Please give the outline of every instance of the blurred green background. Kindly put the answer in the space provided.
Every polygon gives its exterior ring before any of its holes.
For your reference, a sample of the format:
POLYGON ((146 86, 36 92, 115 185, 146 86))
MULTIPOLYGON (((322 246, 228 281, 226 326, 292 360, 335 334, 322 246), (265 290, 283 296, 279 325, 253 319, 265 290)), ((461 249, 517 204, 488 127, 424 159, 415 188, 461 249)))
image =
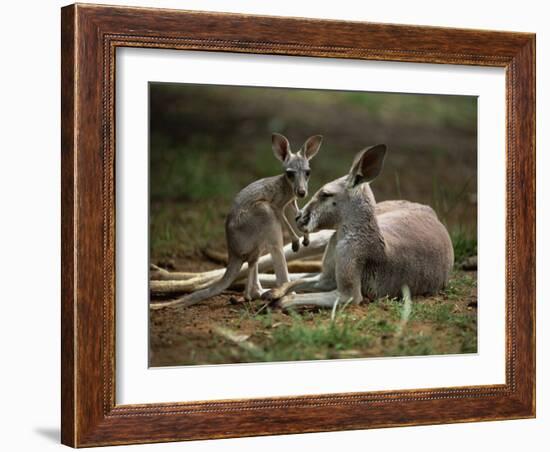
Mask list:
POLYGON ((205 247, 225 249, 224 220, 233 199, 238 191, 256 179, 281 173, 281 165, 271 152, 271 132, 278 132, 287 136, 295 152, 310 135, 323 134, 324 140, 320 152, 311 163, 310 196, 323 184, 346 173, 356 152, 377 142, 387 144, 388 152, 383 173, 371 184, 377 200, 406 199, 431 205, 451 232, 458 261, 464 256, 475 254, 477 221, 477 98, 468 96, 422 95, 248 87, 150 83, 150 241, 152 261, 184 270, 201 270, 212 266, 200 251, 205 247))

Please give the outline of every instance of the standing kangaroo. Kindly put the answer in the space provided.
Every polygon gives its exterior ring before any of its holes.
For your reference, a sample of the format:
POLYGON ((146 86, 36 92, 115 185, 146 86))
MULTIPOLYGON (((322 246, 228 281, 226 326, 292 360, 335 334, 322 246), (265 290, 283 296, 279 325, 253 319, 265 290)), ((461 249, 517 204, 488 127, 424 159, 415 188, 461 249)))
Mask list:
MULTIPOLYGON (((222 278, 205 288, 168 303, 154 304, 158 308, 177 305, 189 306, 219 294, 230 286, 237 276, 243 264, 248 262, 248 273, 244 297, 248 300, 259 298, 262 292, 258 274, 258 259, 267 250, 271 255, 276 276, 277 285, 281 285, 289 281, 289 277, 283 247, 283 227, 287 228, 292 238, 292 247, 295 252, 299 249, 299 231, 296 226, 295 219, 299 211, 296 201, 297 197, 304 198, 307 194, 310 171, 309 160, 315 156, 321 146, 322 136, 318 135, 310 137, 296 154, 292 152, 287 138, 275 132, 272 136, 272 147, 275 157, 282 162, 284 171, 282 175, 265 178, 252 183, 239 192, 235 198, 231 209, 226 219, 225 225, 228 254, 228 266, 222 278)), ((303 240, 304 247, 310 243, 307 232, 303 240)))
POLYGON ((453 265, 454 257, 453 248, 448 232, 432 209, 425 205, 403 201, 389 201, 377 204, 368 183, 377 177, 382 168, 386 150, 386 145, 376 145, 358 153, 347 176, 335 180, 323 186, 304 207, 297 219, 298 228, 307 233, 320 229, 336 229, 335 233, 327 246, 323 260, 323 270, 320 276, 310 279, 292 281, 263 295, 267 299, 277 299, 283 297, 279 302, 282 307, 302 305, 315 305, 332 308, 334 313, 339 302, 361 302, 364 298, 373 299, 385 296, 395 297, 401 294, 403 286, 408 286, 412 295, 436 293, 447 284, 453 265), (291 290, 313 292, 331 290, 331 292, 284 295, 291 290))

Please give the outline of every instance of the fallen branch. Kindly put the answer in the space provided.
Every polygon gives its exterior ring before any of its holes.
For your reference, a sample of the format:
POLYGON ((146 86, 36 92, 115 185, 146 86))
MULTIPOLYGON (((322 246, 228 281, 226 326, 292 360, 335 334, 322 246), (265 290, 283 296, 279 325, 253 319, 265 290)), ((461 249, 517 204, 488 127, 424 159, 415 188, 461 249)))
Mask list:
MULTIPOLYGON (((150 291, 152 295, 162 295, 174 293, 183 293, 196 291, 209 285, 213 282, 222 277, 226 268, 197 273, 181 272, 169 272, 155 265, 151 265, 150 280, 150 291)), ((331 230, 323 230, 310 235, 310 243, 308 247, 303 246, 296 252, 292 251, 290 243, 283 248, 287 262, 291 262, 308 258, 321 256, 330 238, 335 232, 331 230)), ((270 253, 260 257, 258 264, 259 271, 263 273, 273 270, 273 265, 270 253)), ((320 272, 320 266, 318 260, 315 264, 307 261, 292 268, 294 272, 299 268, 304 272, 320 272)), ((274 287, 274 276, 263 274, 261 284, 267 288, 274 287)), ((248 265, 244 264, 234 282, 239 283, 248 275, 248 265)))
MULTIPOLYGON (((203 288, 209 285, 217 279, 205 279, 195 278, 197 279, 177 280, 156 280, 150 281, 149 287, 151 296, 156 297, 162 297, 167 295, 189 293, 203 288)), ((277 287, 275 275, 261 273, 259 277, 262 287, 267 289, 277 287)), ((239 278, 227 290, 242 290, 244 287, 244 278, 239 278)), ((292 273, 289 275, 291 280, 310 277, 315 275, 310 273, 292 273)))
MULTIPOLYGON (((161 268, 154 264, 150 264, 149 280, 154 280, 160 281, 165 280, 188 280, 195 279, 202 276, 204 278, 208 277, 209 272, 170 272, 166 270, 161 268)), ((214 270, 215 273, 219 270, 214 270)), ((215 275, 210 276, 215 278, 215 275)))
MULTIPOLYGON (((288 271, 291 273, 301 272, 301 273, 305 272, 309 273, 314 272, 320 272, 322 267, 322 261, 317 259, 315 260, 306 260, 305 259, 301 260, 291 261, 287 262, 288 271)), ((210 248, 206 248, 202 250, 203 255, 211 261, 219 264, 226 265, 228 261, 228 257, 227 253, 222 251, 216 250, 210 248)), ((314 256, 315 258, 318 256, 314 256)))

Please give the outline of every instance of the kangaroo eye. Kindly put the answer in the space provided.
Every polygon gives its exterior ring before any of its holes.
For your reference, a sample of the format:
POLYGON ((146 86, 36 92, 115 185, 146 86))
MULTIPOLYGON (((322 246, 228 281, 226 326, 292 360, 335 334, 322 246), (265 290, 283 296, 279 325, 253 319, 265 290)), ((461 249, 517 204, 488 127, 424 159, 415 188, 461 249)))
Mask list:
POLYGON ((308 177, 309 179, 310 175, 310 170, 306 170, 305 173, 306 177, 308 177))
POLYGON ((326 199, 329 198, 333 196, 333 194, 325 192, 322 192, 320 195, 320 196, 322 199, 326 199))
POLYGON ((293 178, 294 176, 294 171, 290 170, 288 170, 287 169, 286 174, 289 178, 293 178))

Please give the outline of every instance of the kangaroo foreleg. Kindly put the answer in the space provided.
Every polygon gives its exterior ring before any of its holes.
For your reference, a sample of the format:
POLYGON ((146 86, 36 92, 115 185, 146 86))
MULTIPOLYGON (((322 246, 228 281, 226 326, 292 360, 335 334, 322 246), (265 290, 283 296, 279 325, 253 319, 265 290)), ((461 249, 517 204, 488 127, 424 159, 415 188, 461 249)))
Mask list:
POLYGON ((277 217, 281 224, 289 233, 291 237, 291 241, 292 249, 295 253, 300 249, 299 238, 300 238, 297 232, 295 231, 286 215, 286 210, 290 204, 286 206, 281 210, 275 210, 277 217))
POLYGON ((285 218, 287 222, 288 227, 293 235, 294 238, 293 249, 296 252, 299 248, 299 236, 303 234, 303 240, 302 242, 305 247, 309 246, 310 241, 309 237, 309 233, 302 233, 298 228, 296 221, 296 217, 299 211, 299 209, 296 200, 292 200, 284 209, 283 213, 285 218), (296 240, 298 240, 298 243, 296 245, 296 240))

